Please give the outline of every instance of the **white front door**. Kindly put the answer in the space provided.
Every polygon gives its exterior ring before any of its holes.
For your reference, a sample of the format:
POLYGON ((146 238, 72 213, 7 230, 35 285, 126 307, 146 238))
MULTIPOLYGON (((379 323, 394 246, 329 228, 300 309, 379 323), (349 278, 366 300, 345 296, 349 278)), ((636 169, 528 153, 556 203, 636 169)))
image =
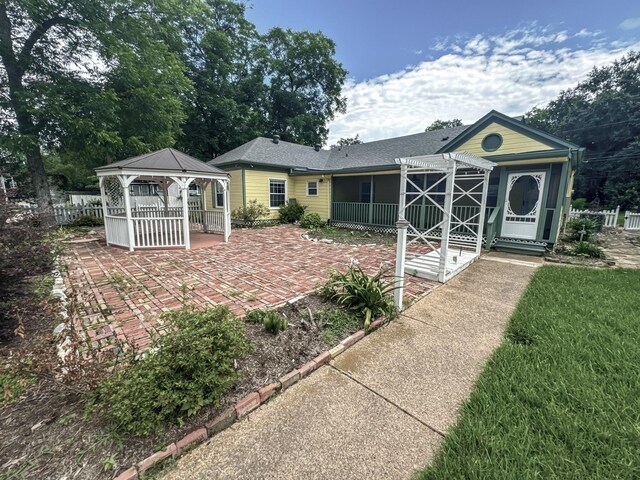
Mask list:
POLYGON ((528 172, 526 173, 509 173, 508 178, 503 221, 501 237, 535 240, 536 236, 541 208, 545 177, 545 172, 528 172))

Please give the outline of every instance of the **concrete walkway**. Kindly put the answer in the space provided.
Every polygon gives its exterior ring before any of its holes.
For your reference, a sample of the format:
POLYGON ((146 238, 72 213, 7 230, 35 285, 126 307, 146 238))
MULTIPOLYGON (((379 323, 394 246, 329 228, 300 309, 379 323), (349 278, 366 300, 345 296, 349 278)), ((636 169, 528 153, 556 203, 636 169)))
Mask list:
POLYGON ((459 405, 470 393, 482 366, 501 341, 504 329, 517 302, 539 261, 525 257, 514 258, 492 254, 477 262, 447 284, 439 288, 407 310, 401 318, 364 339, 327 366, 320 369, 247 417, 182 458, 164 476, 168 479, 323 479, 327 478, 376 479, 409 478, 416 469, 424 467, 432 460, 448 428, 455 423, 459 405))

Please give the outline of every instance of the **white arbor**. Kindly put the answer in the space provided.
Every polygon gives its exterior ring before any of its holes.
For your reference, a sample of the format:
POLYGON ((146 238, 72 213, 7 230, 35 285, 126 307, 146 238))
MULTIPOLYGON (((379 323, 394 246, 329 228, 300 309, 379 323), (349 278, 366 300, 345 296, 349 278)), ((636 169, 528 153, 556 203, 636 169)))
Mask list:
POLYGON ((218 233, 224 235, 224 242, 228 241, 231 229, 229 190, 229 177, 227 173, 219 169, 171 148, 168 148, 97 168, 104 216, 107 244, 127 247, 131 252, 137 248, 190 247, 190 229, 195 228, 211 233, 218 233), (153 206, 132 208, 130 185, 137 180, 157 183, 162 191, 161 200, 163 207, 153 206), (219 184, 223 193, 223 211, 207 211, 206 188, 215 182, 219 184), (200 205, 190 209, 189 200, 189 186, 193 183, 200 185, 202 193, 200 205), (179 188, 182 207, 170 207, 167 194, 170 184, 176 184, 179 188))
POLYGON ((401 309, 405 273, 444 283, 459 273, 479 257, 482 246, 489 176, 496 164, 468 153, 455 152, 396 159, 401 168, 399 205, 397 226, 398 230, 396 269, 397 286, 394 297, 396 308, 401 309), (410 207, 424 202, 437 208, 438 218, 434 225, 427 229, 420 230, 411 223, 410 207), (429 253, 406 260, 406 248, 409 243, 422 241, 432 249, 429 253), (427 175, 427 182, 416 181, 417 176, 427 175))

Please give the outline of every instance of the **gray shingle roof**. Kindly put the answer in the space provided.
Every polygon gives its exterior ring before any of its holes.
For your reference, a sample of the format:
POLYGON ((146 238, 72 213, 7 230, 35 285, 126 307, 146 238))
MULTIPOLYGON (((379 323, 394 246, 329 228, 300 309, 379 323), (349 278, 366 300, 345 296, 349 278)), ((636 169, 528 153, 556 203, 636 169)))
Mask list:
POLYGON ((218 174, 226 175, 226 172, 214 166, 208 164, 172 148, 166 148, 157 151, 130 158, 107 165, 96 168, 96 171, 118 169, 125 168, 133 170, 166 171, 218 174))
POLYGON ((395 158, 432 154, 465 130, 468 126, 461 126, 365 143, 326 150, 317 151, 313 148, 280 140, 276 145, 271 139, 259 137, 236 148, 208 162, 211 165, 226 165, 242 162, 287 168, 331 171, 390 166, 395 166, 395 158))

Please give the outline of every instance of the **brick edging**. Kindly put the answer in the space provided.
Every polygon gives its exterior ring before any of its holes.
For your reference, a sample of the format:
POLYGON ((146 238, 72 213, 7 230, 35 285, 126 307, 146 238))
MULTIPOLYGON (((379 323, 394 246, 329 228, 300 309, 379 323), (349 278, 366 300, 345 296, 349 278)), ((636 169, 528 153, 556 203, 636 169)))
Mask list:
POLYGON ((137 463, 118 475, 114 480, 136 480, 143 473, 170 457, 177 458, 187 449, 192 448, 229 427, 268 401, 275 393, 284 391, 319 368, 332 360, 366 336, 383 325, 385 319, 379 319, 372 322, 368 330, 361 329, 344 339, 332 349, 324 351, 312 360, 282 376, 279 380, 250 393, 236 402, 234 406, 229 407, 216 417, 204 425, 189 433, 179 440, 171 444, 162 451, 156 452, 137 463))

